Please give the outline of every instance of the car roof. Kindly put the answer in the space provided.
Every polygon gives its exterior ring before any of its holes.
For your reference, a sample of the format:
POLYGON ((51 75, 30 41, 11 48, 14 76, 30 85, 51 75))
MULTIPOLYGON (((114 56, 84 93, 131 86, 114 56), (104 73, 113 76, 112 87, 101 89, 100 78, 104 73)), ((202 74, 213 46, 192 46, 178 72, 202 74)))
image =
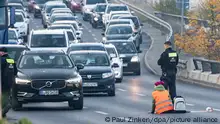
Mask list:
POLYGON ((106 3, 98 3, 95 5, 109 5, 106 3))
POLYGON ((109 27, 120 27, 131 26, 132 28, 132 25, 130 24, 118 24, 114 25, 110 25, 109 27))
POLYGON ((62 24, 57 23, 53 23, 48 27, 58 27, 62 26, 66 27, 64 26, 69 27, 74 27, 70 24, 64 24, 60 23, 62 24))
POLYGON ((115 42, 123 42, 121 43, 126 42, 132 42, 133 44, 133 41, 131 40, 107 40, 106 43, 115 42))
POLYGON ((105 46, 101 43, 79 43, 75 44, 71 44, 70 47, 75 46, 105 46))
POLYGON ((10 31, 14 31, 17 32, 17 29, 13 28, 9 28, 8 30, 10 31))
POLYGON ((25 15, 21 13, 23 12, 15 12, 15 15, 25 15))
POLYGON ((105 44, 104 46, 108 48, 114 48, 116 47, 112 44, 105 44))
POLYGON ((16 6, 18 5, 23 7, 24 6, 20 3, 8 3, 9 6, 17 5, 16 6))
MULTIPOLYGON (((139 18, 137 16, 131 15, 121 15, 121 17, 134 17, 139 18)), ((119 18, 120 18, 120 17, 119 16, 119 18)))
POLYGON ((31 51, 24 51, 23 55, 32 55, 45 54, 49 54, 47 53, 52 54, 65 55, 66 53, 64 51, 60 50, 35 50, 31 51))
POLYGON ((35 30, 34 29, 33 34, 64 34, 64 31, 58 30, 44 29, 42 30, 35 30))
POLYGON ((46 5, 66 5, 61 1, 49 1, 44 4, 46 5))
POLYGON ((67 13, 54 13, 56 14, 52 14, 52 16, 57 16, 64 17, 68 16, 71 17, 75 17, 71 14, 67 13))
POLYGON ((56 9, 52 12, 73 12, 69 9, 56 9))
POLYGON ((26 48, 28 47, 24 45, 10 44, 0 44, 0 48, 4 47, 7 48, 26 48))
POLYGON ((70 23, 79 23, 77 21, 73 20, 60 20, 62 21, 58 21, 52 22, 56 24, 61 23, 61 24, 63 23, 67 24, 66 23, 72 24, 70 23))
POLYGON ((119 4, 111 3, 112 4, 108 4, 108 6, 128 6, 124 4, 119 4))
POLYGON ((133 20, 130 19, 113 19, 108 22, 118 22, 125 21, 129 21, 129 22, 133 20))
POLYGON ((131 13, 128 11, 111 11, 110 14, 114 14, 123 13, 131 13))
POLYGON ((106 51, 92 50, 81 50, 79 51, 72 51, 68 54, 77 54, 81 53, 94 54, 106 54, 106 51))

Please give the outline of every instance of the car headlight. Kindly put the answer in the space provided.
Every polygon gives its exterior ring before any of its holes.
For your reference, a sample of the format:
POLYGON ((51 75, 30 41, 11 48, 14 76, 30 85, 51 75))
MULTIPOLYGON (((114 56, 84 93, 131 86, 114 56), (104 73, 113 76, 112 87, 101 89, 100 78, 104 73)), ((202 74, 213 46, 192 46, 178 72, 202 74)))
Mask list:
POLYGON ((102 78, 107 78, 113 76, 113 73, 111 72, 107 73, 103 73, 102 75, 102 78))
POLYGON ((31 82, 31 80, 24 79, 16 78, 15 80, 16 84, 27 84, 31 82))
POLYGON ((88 8, 85 9, 86 12, 90 12, 92 10, 88 8))
POLYGON ((98 18, 96 17, 93 19, 96 21, 98 21, 98 18))
POLYGON ((80 87, 82 83, 82 79, 79 75, 78 77, 69 79, 65 81, 67 84, 67 86, 74 86, 75 84, 76 87, 80 87))
POLYGON ((101 39, 105 42, 107 40, 106 37, 104 37, 101 39))
POLYGON ((131 60, 131 62, 139 62, 139 57, 137 56, 133 56, 131 60))

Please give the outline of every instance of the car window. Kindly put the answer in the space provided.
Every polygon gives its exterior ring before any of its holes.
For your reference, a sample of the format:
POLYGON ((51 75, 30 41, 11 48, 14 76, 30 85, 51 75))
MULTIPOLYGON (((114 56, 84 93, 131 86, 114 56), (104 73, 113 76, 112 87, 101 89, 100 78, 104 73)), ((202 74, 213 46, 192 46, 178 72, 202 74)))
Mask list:
POLYGON ((6 12, 5 8, 0 8, 0 25, 5 25, 6 23, 6 21, 5 10, 6 12))
POLYGON ((14 59, 16 63, 19 58, 21 54, 24 50, 27 50, 27 48, 23 48, 13 47, 15 48, 12 47, 8 48, 7 47, 7 52, 10 58, 14 59))
POLYGON ((31 41, 31 47, 65 47, 67 46, 65 36, 64 34, 60 35, 61 34, 36 34, 32 36, 31 41))
POLYGON ((74 20, 76 19, 72 16, 53 16, 52 18, 51 16, 50 22, 52 23, 56 21, 62 21, 66 20, 66 21, 70 20, 74 20))
POLYGON ((86 4, 89 4, 87 5, 91 4, 104 3, 106 3, 106 0, 86 0, 86 4))
POLYGON ((8 39, 17 40, 17 36, 15 31, 9 30, 8 33, 8 39))
POLYGON ((109 55, 112 54, 116 55, 114 56, 117 57, 117 54, 114 48, 106 48, 107 51, 109 55))
POLYGON ((71 46, 68 51, 73 51, 86 50, 95 50, 102 51, 106 51, 106 49, 104 47, 100 46, 71 46))
POLYGON ((97 54, 89 53, 91 54, 83 53, 81 54, 71 54, 70 56, 72 60, 73 60, 75 64, 80 63, 84 64, 86 66, 109 66, 110 64, 109 60, 107 55, 103 54, 97 54))
POLYGON ((46 13, 51 13, 51 10, 54 8, 66 8, 66 6, 64 5, 57 5, 53 6, 47 6, 46 9, 46 13))
POLYGON ((107 12, 108 13, 110 13, 112 11, 128 11, 128 7, 126 6, 109 6, 107 12))
POLYGON ((132 34, 132 27, 130 26, 111 26, 113 27, 109 27, 107 30, 107 34, 110 35, 124 34, 132 34))
POLYGON ((131 42, 126 43, 124 42, 114 42, 110 43, 113 44, 116 48, 118 52, 118 54, 132 54, 137 53, 136 49, 133 43, 131 42))
POLYGON ((69 31, 67 31, 67 34, 70 41, 76 40, 75 39, 73 33, 69 31))
POLYGON ((21 60, 19 64, 19 68, 26 69, 45 68, 73 68, 74 65, 71 62, 71 61, 67 56, 63 55, 55 55, 43 54, 41 55, 24 55, 21 60))
POLYGON ((98 12, 105 12, 106 6, 107 5, 97 5, 95 11, 98 12))
POLYGON ((16 14, 15 19, 16 22, 24 22, 24 19, 22 15, 18 14, 16 14))
POLYGON ((122 19, 131 19, 135 25, 136 28, 139 28, 140 27, 140 23, 138 18, 136 17, 119 17, 122 19))
POLYGON ((109 26, 111 25, 122 24, 130 24, 130 22, 128 21, 113 21, 115 22, 111 22, 110 21, 109 26))

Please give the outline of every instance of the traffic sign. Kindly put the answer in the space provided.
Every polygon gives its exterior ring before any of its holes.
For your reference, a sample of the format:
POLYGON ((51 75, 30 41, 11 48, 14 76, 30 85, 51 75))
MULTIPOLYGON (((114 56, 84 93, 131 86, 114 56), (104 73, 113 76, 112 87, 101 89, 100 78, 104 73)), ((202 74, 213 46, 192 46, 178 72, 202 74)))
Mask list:
POLYGON ((184 2, 184 9, 187 9, 187 11, 190 7, 189 2, 190 4, 189 0, 176 0, 176 8, 182 9, 182 2, 184 2))

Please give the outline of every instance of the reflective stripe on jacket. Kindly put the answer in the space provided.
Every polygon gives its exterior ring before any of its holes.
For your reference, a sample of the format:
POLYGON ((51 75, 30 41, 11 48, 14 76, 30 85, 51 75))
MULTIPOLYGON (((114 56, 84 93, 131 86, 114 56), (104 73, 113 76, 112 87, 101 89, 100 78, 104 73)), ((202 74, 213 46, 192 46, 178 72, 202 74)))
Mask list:
POLYGON ((172 110, 174 109, 173 105, 171 99, 170 101, 169 92, 167 90, 161 91, 157 91, 157 90, 153 92, 152 95, 155 101, 155 112, 156 114, 160 114, 167 111, 172 110))

